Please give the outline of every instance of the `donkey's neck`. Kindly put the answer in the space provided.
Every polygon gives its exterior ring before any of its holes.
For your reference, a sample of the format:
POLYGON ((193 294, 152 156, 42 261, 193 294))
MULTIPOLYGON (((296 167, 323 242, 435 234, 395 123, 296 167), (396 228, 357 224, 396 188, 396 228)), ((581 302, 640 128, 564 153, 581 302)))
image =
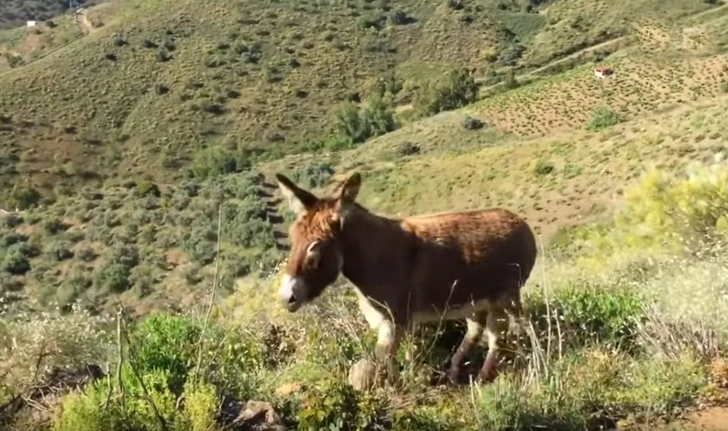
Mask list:
POLYGON ((342 274, 348 279, 364 294, 380 301, 386 301, 386 297, 406 283, 407 259, 407 250, 409 250, 409 239, 405 231, 401 228, 399 220, 376 215, 358 206, 345 218, 342 228, 341 240, 343 260, 342 274))

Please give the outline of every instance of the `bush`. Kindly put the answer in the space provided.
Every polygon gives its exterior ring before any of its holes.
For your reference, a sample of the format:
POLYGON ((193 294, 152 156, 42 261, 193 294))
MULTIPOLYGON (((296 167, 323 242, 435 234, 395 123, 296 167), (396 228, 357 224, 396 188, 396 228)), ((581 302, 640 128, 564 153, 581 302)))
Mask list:
POLYGON ((724 164, 717 164, 710 166, 695 164, 688 167, 684 175, 674 175, 658 169, 652 169, 645 175, 640 183, 625 189, 624 194, 627 206, 616 216, 615 223, 623 241, 632 246, 643 245, 669 246, 676 250, 685 250, 694 252, 710 249, 715 245, 728 239, 728 166, 724 164))
POLYGON ((96 287, 105 292, 109 292, 122 293, 131 287, 130 278, 130 269, 128 266, 118 263, 108 262, 96 269, 94 283, 96 287))
POLYGON ((0 255, 0 270, 1 270, 14 275, 23 275, 31 270, 31 265, 27 256, 23 254, 19 247, 12 247, 0 255))
POLYGON ((551 174, 555 168, 552 162, 540 160, 535 165, 534 169, 534 173, 538 176, 545 176, 551 174))
POLYGON ((326 184, 335 173, 334 169, 330 163, 313 163, 295 169, 291 174, 291 178, 303 187, 311 189, 320 187, 326 184))
POLYGON ((195 349, 198 345, 201 327, 192 321, 188 319, 155 313, 145 319, 133 332, 134 339, 138 340, 135 350, 140 372, 146 373, 158 370, 165 370, 168 374, 168 387, 174 393, 180 394, 187 380, 188 371, 192 368, 196 358, 195 349))
POLYGON ((385 101, 381 95, 375 93, 367 100, 366 105, 363 110, 358 109, 352 102, 346 102, 334 111, 335 123, 336 130, 339 135, 348 139, 355 143, 361 143, 372 137, 376 137, 395 130, 398 126, 394 118, 393 111, 385 101))
POLYGON ((514 66, 522 56, 526 49, 524 46, 516 43, 510 45, 503 49, 499 55, 498 62, 504 65, 509 66, 514 66))
POLYGON ((474 102, 478 96, 478 86, 475 82, 474 78, 467 69, 462 68, 448 72, 444 78, 429 82, 415 100, 415 104, 422 114, 427 115, 433 115, 440 112, 458 108, 474 102))
POLYGON ((251 160, 243 153, 236 153, 224 149, 220 147, 211 147, 197 153, 194 158, 190 172, 195 178, 204 179, 242 171, 250 168, 251 164, 251 160))
POLYGON ((359 143, 363 142, 371 136, 371 129, 370 125, 360 113, 357 107, 353 103, 347 102, 334 111, 336 129, 339 134, 348 138, 355 143, 359 143))
POLYGON ((48 255, 50 259, 58 262, 71 259, 74 257, 74 253, 70 249, 69 245, 64 242, 54 242, 50 247, 48 251, 48 255))
POLYGON ((553 319, 559 319, 564 340, 570 348, 582 347, 586 344, 597 343, 627 351, 635 349, 640 327, 647 319, 646 308, 648 304, 648 297, 628 287, 621 286, 577 284, 571 284, 557 290, 548 305, 552 308, 548 313, 540 292, 528 297, 527 303, 531 319, 537 327, 545 331, 549 325, 554 326, 556 322, 548 322, 546 318, 549 313, 553 319))
POLYGON ((20 210, 25 210, 35 206, 40 202, 42 196, 35 188, 28 186, 16 186, 11 193, 11 205, 16 207, 20 210))
POLYGON ((480 129, 484 127, 484 122, 478 119, 477 119, 470 117, 466 117, 463 121, 463 127, 468 130, 476 130, 480 129))
POLYGON ((398 145, 397 150, 397 154, 402 157, 420 154, 421 148, 418 144, 407 141, 402 143, 398 145))
MULTIPOLYGON (((124 393, 123 402, 120 397, 115 397, 104 410, 109 383, 106 378, 89 386, 82 395, 73 393, 64 397, 63 410, 53 427, 53 431, 73 431, 71 430, 97 431, 121 429, 131 429, 145 431, 160 430, 160 423, 133 371, 127 365, 122 368, 122 381, 124 393)), ((176 397, 168 388, 168 371, 161 369, 141 375, 145 387, 157 410, 168 425, 176 425, 175 421, 183 418, 175 414, 176 397)))
POLYGON ((384 402, 369 395, 359 395, 350 385, 337 381, 324 381, 314 387, 306 394, 302 403, 303 407, 297 412, 298 429, 311 431, 323 429, 354 430, 372 429, 383 424, 376 423, 383 418, 384 402))
POLYGON ((582 355, 574 354, 550 361, 543 370, 530 370, 533 378, 520 380, 514 376, 500 375, 494 384, 482 386, 480 396, 481 428, 498 431, 504 430, 545 428, 550 429, 598 429, 611 428, 615 421, 630 416, 645 420, 650 415, 669 417, 675 413, 674 409, 692 398, 686 394, 695 393, 708 385, 704 370, 693 358, 687 355, 675 361, 653 358, 636 359, 606 351, 597 349, 584 351, 582 355))
POLYGON ((613 126, 622 122, 622 117, 612 109, 605 107, 601 107, 594 112, 593 116, 588 122, 586 126, 587 130, 594 131, 598 131, 613 126))
POLYGON ((409 24, 415 21, 408 13, 398 8, 389 15, 389 19, 393 24, 398 25, 404 25, 409 24))
POLYGON ((142 180, 137 184, 136 188, 138 196, 143 197, 151 195, 152 196, 159 197, 161 193, 157 185, 152 182, 148 180, 142 180))

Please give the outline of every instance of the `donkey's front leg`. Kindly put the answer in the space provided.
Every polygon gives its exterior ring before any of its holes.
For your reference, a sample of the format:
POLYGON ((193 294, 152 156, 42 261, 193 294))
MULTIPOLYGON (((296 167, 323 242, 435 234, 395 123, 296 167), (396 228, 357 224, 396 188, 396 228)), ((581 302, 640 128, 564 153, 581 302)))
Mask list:
POLYGON ((397 375, 398 371, 397 357, 396 357, 403 330, 400 325, 385 317, 380 323, 378 329, 378 337, 375 349, 375 356, 378 362, 385 366, 386 374, 389 379, 393 378, 397 375))

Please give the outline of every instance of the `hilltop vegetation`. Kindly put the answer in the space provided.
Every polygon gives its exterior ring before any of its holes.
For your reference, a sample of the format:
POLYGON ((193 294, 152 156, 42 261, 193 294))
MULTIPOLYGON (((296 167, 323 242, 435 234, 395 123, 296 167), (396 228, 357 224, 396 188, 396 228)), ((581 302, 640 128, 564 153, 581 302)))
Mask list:
POLYGON ((601 426, 654 424, 696 406, 723 400, 728 386, 725 249, 728 229, 728 122, 728 7, 717 2, 596 0, 300 1, 129 0, 90 10, 80 25, 61 17, 38 35, 21 28, 0 31, 0 50, 17 53, 23 61, 0 70, 0 209, 18 209, 0 217, 0 427, 66 430, 250 429, 256 412, 273 426, 310 430, 467 430, 596 429, 601 426), (372 210, 397 215, 503 205, 524 215, 539 234, 543 253, 524 293, 533 332, 521 340, 520 368, 510 364, 494 385, 456 388, 437 385, 444 364, 464 331, 460 324, 430 329, 401 347, 399 380, 364 393, 355 391, 346 377, 356 362, 370 357, 375 341, 343 280, 300 314, 288 315, 273 300, 291 214, 282 204, 271 174, 282 171, 304 186, 320 192, 354 169, 364 174, 360 202, 372 210), (61 386, 89 372, 95 381, 69 395, 61 386), (595 63, 611 65, 616 74, 602 81, 592 75, 595 63))

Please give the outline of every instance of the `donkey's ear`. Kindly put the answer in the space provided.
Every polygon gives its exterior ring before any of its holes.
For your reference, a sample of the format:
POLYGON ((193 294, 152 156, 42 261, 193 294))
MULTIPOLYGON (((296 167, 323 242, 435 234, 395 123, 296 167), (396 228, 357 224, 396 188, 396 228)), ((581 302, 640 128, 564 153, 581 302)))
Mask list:
POLYGON ((360 189, 361 183, 361 173, 355 172, 344 180, 339 186, 333 196, 343 204, 350 204, 355 201, 360 189))
POLYGON ((311 193, 300 188, 284 175, 280 174, 276 174, 275 176, 282 194, 287 199, 290 209, 297 214, 301 214, 314 205, 319 199, 311 193))

